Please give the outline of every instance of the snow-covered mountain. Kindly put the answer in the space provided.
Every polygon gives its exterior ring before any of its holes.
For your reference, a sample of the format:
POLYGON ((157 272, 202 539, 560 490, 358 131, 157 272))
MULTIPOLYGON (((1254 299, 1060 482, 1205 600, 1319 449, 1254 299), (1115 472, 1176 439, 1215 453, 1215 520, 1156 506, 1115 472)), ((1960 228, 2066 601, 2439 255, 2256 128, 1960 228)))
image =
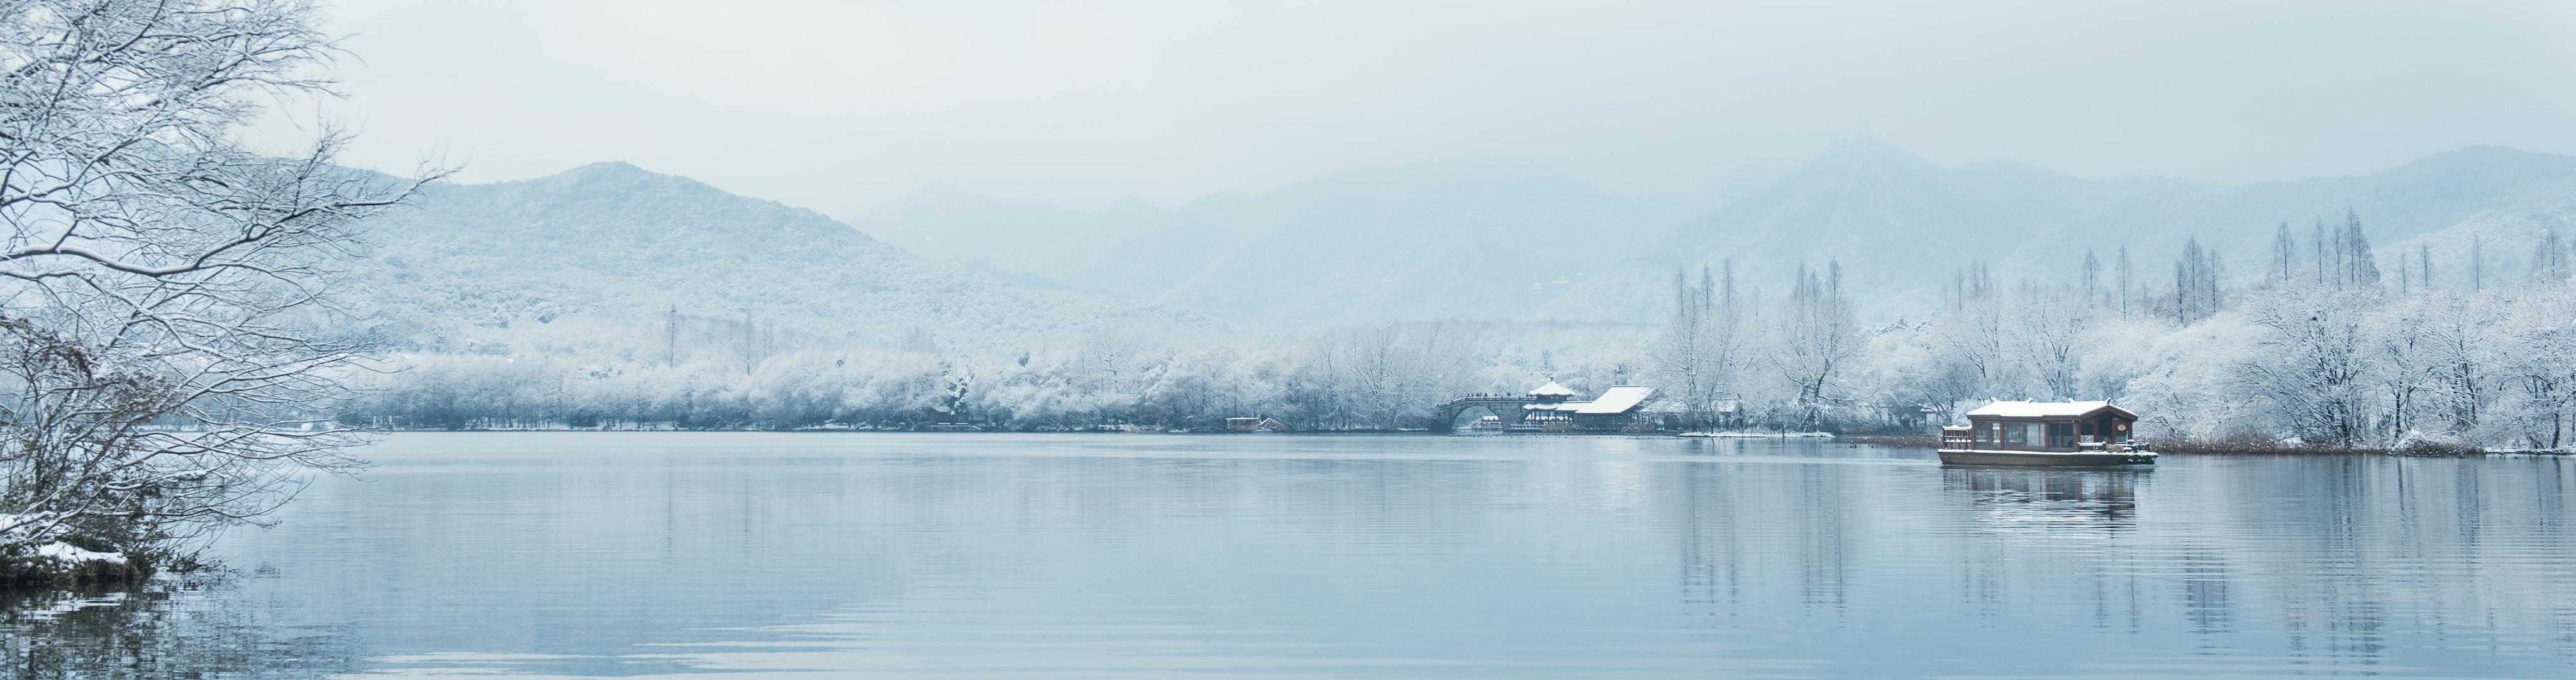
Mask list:
POLYGON ((462 333, 550 324, 566 318, 640 328, 657 326, 666 313, 754 322, 774 331, 861 345, 885 345, 931 337, 948 347, 1002 347, 1045 336, 1086 333, 1110 326, 1145 329, 1211 326, 1201 317, 1030 282, 986 269, 925 260, 810 210, 728 193, 686 178, 658 174, 624 163, 597 163, 543 178, 491 184, 442 184, 428 187, 415 208, 397 212, 371 227, 376 256, 359 269, 346 298, 354 309, 372 310, 383 331, 399 342, 425 342, 462 333))
POLYGON ((2406 273, 2420 285, 2424 278, 2425 258, 2430 257, 2432 285, 2443 287, 2465 287, 2471 285, 2473 268, 2479 285, 2490 287, 2530 275, 2552 231, 2557 235, 2556 248, 2576 250, 2576 184, 2569 184, 2562 191, 2534 196, 2506 207, 2479 212, 2447 228, 2381 246, 2376 252, 2384 278, 2406 273))

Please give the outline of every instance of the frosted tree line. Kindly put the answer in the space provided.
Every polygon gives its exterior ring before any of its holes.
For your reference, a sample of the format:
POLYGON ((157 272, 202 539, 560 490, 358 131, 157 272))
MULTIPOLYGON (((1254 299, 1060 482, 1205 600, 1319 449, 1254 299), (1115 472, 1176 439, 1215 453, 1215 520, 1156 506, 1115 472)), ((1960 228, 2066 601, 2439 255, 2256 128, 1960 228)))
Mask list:
POLYGON ((1216 428, 1229 416, 1268 416, 1307 431, 1438 428, 1437 403, 1464 394, 1520 391, 1548 379, 1591 393, 1616 384, 1653 384, 1661 395, 1650 417, 1667 428, 1862 432, 1925 431, 1991 399, 2112 399, 2144 414, 2143 435, 2167 441, 2238 447, 2569 447, 2576 352, 2570 333, 2569 243, 2547 232, 2509 258, 2502 243, 2439 261, 2427 247, 2394 258, 2374 252, 2356 215, 2300 235, 2283 223, 2260 271, 2231 271, 2228 257, 2191 240, 2163 266, 2126 247, 2074 254, 2060 279, 2002 282, 1984 262, 1961 265, 1936 307, 1898 318, 1862 321, 1838 263, 1795 267, 1767 293, 1727 260, 1673 275, 1668 319, 1658 327, 1529 327, 1525 324, 1416 323, 1334 328, 1260 341, 1188 346, 1107 331, 1050 346, 998 353, 951 350, 926 337, 877 348, 761 330, 755 321, 673 315, 652 326, 598 328, 567 320, 512 347, 443 348, 396 358, 412 370, 375 378, 382 390, 354 408, 360 424, 417 428, 661 427, 702 428, 907 428, 959 419, 998 429, 1216 428), (673 338, 646 348, 581 345, 603 337, 673 338))
POLYGON ((349 406, 348 424, 420 429, 611 428, 791 429, 798 428, 911 429, 934 423, 963 422, 1001 429, 1061 431, 1111 428, 1210 429, 1231 417, 1269 417, 1313 430, 1385 430, 1439 426, 1433 406, 1456 395, 1527 390, 1531 380, 1555 376, 1589 391, 1644 379, 1635 357, 1643 347, 1576 343, 1534 350, 1490 324, 1434 322, 1341 327, 1265 342, 1184 345, 1107 330, 1052 346, 1005 352, 940 349, 934 340, 875 347, 783 333, 743 333, 734 321, 673 315, 676 332, 562 320, 543 331, 524 331, 512 347, 473 343, 467 351, 423 351, 388 357, 407 370, 364 376, 375 389, 349 406), (655 337, 650 347, 617 344, 620 338, 655 337))
POLYGON ((1942 421, 1987 399, 2113 399, 2143 414, 2142 433, 2158 439, 2247 447, 2410 448, 2562 448, 2570 445, 2571 385, 2576 375, 2576 296, 2569 289, 2569 247, 2553 229, 2524 246, 2528 257, 2516 271, 2499 271, 2482 244, 2450 262, 2437 261, 2428 247, 2386 258, 2374 252, 2357 216, 2347 214, 2339 228, 2320 221, 2303 242, 2281 224, 2261 277, 2229 277, 2220 256, 2191 241, 2176 258, 2173 279, 2159 290, 2132 283, 2108 290, 2095 287, 2090 267, 2069 272, 2072 282, 2025 282, 2009 288, 1994 286, 1980 264, 1967 267, 1942 313, 1895 323, 1872 336, 1870 366, 1842 388, 1863 399, 1926 406, 1942 421), (2437 279, 2437 266, 2466 270, 2437 279))
POLYGON ((1677 425, 1690 428, 1926 430, 1992 399, 2112 399, 2142 413, 2144 435, 2162 440, 2234 448, 2566 448, 2576 420, 2576 295, 2570 291, 2570 244, 2552 228, 2518 249, 2528 254, 2522 267, 2502 272, 2483 240, 2450 263, 2438 262, 2428 246, 2387 258, 2374 251, 2358 216, 2347 212, 2336 225, 2320 219, 2304 239, 2282 222, 2260 277, 2231 275, 2224 256, 2191 239, 2174 255, 2169 279, 2144 277, 2127 247, 2116 248, 2108 274, 2100 252, 2069 256, 2064 279, 2000 284, 1984 262, 1959 267, 1937 310, 1864 327, 1854 321, 1830 263, 1822 276, 1801 265, 1792 276, 1790 296, 1772 299, 1740 294, 1732 262, 1674 279, 1675 311, 1650 353, 1650 372, 1666 399, 1681 400, 1677 425), (2462 270, 2436 278, 2442 265, 2462 270))

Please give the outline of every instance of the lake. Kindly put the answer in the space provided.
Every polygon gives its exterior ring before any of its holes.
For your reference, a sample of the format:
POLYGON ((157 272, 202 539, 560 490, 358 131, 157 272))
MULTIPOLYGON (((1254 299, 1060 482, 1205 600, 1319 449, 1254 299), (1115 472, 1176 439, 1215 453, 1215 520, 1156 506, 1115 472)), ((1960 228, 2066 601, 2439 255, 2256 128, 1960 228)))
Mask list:
POLYGON ((1927 450, 1812 441, 1565 437, 791 434, 787 433, 465 433, 395 435, 363 452, 376 465, 359 477, 319 479, 267 529, 237 530, 216 546, 230 573, 77 598, 19 596, 0 605, 0 677, 375 676, 1002 677, 2241 677, 2303 675, 2576 677, 2576 460, 2555 457, 2169 456, 2152 470, 2078 471, 1942 468, 1927 450))

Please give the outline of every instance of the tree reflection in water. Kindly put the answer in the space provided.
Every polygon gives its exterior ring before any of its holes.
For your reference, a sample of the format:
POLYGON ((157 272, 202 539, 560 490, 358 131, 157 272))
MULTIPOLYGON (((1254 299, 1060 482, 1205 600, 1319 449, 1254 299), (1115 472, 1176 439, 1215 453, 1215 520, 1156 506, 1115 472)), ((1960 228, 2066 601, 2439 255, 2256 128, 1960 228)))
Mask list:
POLYGON ((136 588, 80 592, 0 592, 0 678, 82 678, 308 677, 355 670, 357 657, 337 630, 262 626, 257 615, 237 599, 209 597, 208 590, 228 587, 221 576, 162 578, 136 588))

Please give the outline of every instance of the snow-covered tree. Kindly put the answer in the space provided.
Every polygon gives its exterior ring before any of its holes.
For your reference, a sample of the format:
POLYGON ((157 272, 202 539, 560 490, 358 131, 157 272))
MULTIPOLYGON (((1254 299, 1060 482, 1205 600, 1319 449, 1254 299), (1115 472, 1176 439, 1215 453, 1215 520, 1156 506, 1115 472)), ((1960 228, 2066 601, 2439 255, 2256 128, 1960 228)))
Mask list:
POLYGON ((2570 273, 2568 248, 2554 225, 2547 225, 2534 244, 2530 276, 2548 282, 2566 281, 2570 273))
POLYGON ((1823 275, 1802 265, 1796 269, 1790 296, 1777 324, 1769 362, 1791 389, 1789 403, 1801 429, 1813 429, 1821 421, 1823 410, 1835 400, 1835 382, 1864 349, 1864 338, 1860 337, 1849 301, 1843 295, 1840 263, 1831 261, 1823 275))
POLYGON ((2296 244, 2286 221, 2278 224, 2273 242, 2268 280, 2277 284, 2289 282, 2294 275, 2296 264, 2295 260, 2296 244))
POLYGON ((1715 409, 1724 395, 1734 390, 1741 339, 1739 311, 1731 261, 1724 264, 1723 281, 1716 279, 1704 266, 1697 285, 1691 285, 1683 272, 1676 270, 1674 281, 1675 306, 1671 317, 1651 352, 1656 379, 1664 398, 1681 403, 1688 427, 1705 427, 1715 421, 1715 409))
POLYGON ((2359 444, 2368 432, 2368 412, 2375 403, 2372 392, 2377 386, 2364 316, 2373 293, 2314 287, 2256 298, 2245 311, 2253 325, 2263 331, 2255 343, 2263 350, 2246 357, 2235 376, 2240 389, 2261 399, 2292 433, 2308 443, 2344 447, 2359 444))
POLYGON ((2072 298, 2055 290, 2032 290, 2016 296, 2011 335, 2019 355, 2024 359, 2036 384, 2029 393, 2038 398, 2066 400, 2084 398, 2077 381, 2082 370, 2082 353, 2097 318, 2086 298, 2072 298))
POLYGON ((2375 256, 2357 215, 2348 211, 2346 223, 2336 247, 2338 270, 2334 277, 2338 288, 2377 288, 2381 278, 2375 256))
POLYGON ((0 157, 0 339, 0 429, 0 562, 40 542, 67 540, 150 558, 165 556, 208 528, 255 519, 289 496, 310 471, 348 469, 350 436, 332 429, 320 407, 346 395, 338 379, 368 357, 367 343, 315 330, 329 316, 333 274, 364 247, 355 225, 404 200, 419 184, 333 167, 345 138, 330 133, 292 157, 263 155, 237 145, 237 129, 261 114, 263 96, 330 92, 319 71, 336 53, 305 3, 255 0, 55 0, 0 3, 0 157))
POLYGON ((2182 254, 2175 264, 2173 303, 2174 319, 2180 325, 2187 325, 2216 313, 2220 305, 2221 262, 2218 255, 2203 248, 2196 238, 2188 238, 2182 254))

